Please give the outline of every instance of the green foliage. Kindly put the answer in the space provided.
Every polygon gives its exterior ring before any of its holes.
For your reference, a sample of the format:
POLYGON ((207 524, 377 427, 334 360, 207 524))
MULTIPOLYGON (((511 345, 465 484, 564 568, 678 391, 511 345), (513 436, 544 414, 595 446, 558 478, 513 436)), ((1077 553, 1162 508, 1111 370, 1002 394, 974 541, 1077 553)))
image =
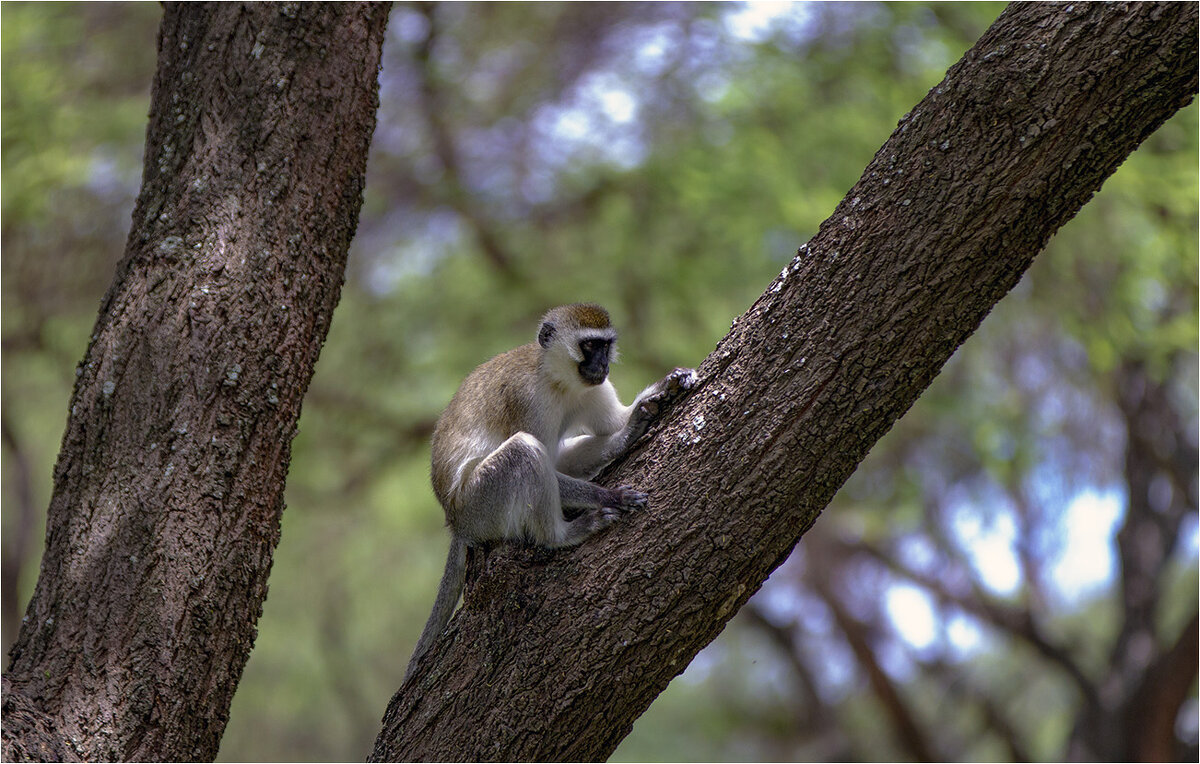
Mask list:
POLYGON ((5 3, 0 34, 3 123, 2 159, 6 177, 2 192, 5 221, 42 221, 51 215, 57 197, 92 182, 103 182, 96 171, 97 150, 144 133, 146 102, 152 58, 135 54, 126 43, 126 35, 150 32, 157 19, 157 8, 141 3, 121 15, 122 30, 115 29, 103 13, 67 4, 5 3))

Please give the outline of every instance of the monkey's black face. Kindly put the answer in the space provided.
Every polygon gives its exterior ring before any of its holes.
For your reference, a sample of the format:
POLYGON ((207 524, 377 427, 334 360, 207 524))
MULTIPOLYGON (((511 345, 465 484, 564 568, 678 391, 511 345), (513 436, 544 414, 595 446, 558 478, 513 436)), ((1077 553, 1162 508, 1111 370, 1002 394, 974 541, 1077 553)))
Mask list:
POLYGON ((581 341, 579 347, 584 359, 578 365, 580 377, 587 383, 591 385, 598 385, 604 382, 608 373, 609 361, 612 342, 609 340, 596 338, 581 341))

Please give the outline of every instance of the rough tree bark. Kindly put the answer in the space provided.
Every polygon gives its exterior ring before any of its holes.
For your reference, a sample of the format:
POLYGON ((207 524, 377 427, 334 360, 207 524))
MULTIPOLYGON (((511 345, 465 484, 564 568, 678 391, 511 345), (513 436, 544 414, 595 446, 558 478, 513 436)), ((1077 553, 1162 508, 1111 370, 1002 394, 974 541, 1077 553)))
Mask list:
POLYGON ((388 706, 372 760, 594 760, 607 758, 644 709, 717 633, 787 555, 867 452, 928 386, 943 364, 1019 278, 1054 231, 1073 216, 1133 149, 1175 111, 1192 100, 1197 87, 1197 7, 1181 4, 1011 5, 944 79, 905 117, 833 214, 701 366, 701 387, 608 479, 649 490, 653 506, 579 549, 553 554, 507 547, 474 557, 463 608, 388 706))
POLYGON ((300 405, 340 293, 348 247, 356 227, 377 103, 377 77, 387 4, 167 4, 161 26, 141 189, 125 251, 80 366, 57 466, 41 572, 4 680, 4 758, 80 758, 92 760, 210 760, 215 756, 234 690, 254 641, 282 513, 284 481, 300 405))

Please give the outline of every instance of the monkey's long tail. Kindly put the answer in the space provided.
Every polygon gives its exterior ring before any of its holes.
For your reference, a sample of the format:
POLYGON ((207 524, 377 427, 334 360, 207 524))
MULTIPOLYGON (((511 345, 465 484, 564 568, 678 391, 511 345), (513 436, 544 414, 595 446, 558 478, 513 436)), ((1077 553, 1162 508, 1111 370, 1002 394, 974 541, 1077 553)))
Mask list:
POLYGON ((433 608, 415 647, 407 667, 404 680, 410 676, 418 660, 428 649, 441 633, 448 622, 459 599, 465 580, 466 542, 456 535, 452 535, 450 547, 443 576, 440 583, 433 608))

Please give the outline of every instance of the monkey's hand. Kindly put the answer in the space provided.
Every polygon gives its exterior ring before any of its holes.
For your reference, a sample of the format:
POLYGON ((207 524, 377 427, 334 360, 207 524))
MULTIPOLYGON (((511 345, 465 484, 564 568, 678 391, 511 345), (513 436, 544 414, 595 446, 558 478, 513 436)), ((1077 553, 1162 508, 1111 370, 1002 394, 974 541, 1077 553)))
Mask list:
MULTIPOLYGON (((646 388, 628 408, 622 407, 615 415, 627 418, 618 431, 603 435, 583 435, 564 440, 556 464, 557 470, 573 477, 589 480, 597 475, 603 468, 628 451, 645 433, 649 427, 668 408, 696 386, 698 378, 692 369, 676 369, 661 380, 646 388)), ((600 424, 602 433, 609 422, 600 424)))
POLYGON ((683 397, 697 385, 698 377, 693 369, 677 368, 662 379, 649 387, 639 395, 633 406, 629 424, 633 437, 630 442, 640 437, 651 423, 661 417, 668 408, 683 397))

